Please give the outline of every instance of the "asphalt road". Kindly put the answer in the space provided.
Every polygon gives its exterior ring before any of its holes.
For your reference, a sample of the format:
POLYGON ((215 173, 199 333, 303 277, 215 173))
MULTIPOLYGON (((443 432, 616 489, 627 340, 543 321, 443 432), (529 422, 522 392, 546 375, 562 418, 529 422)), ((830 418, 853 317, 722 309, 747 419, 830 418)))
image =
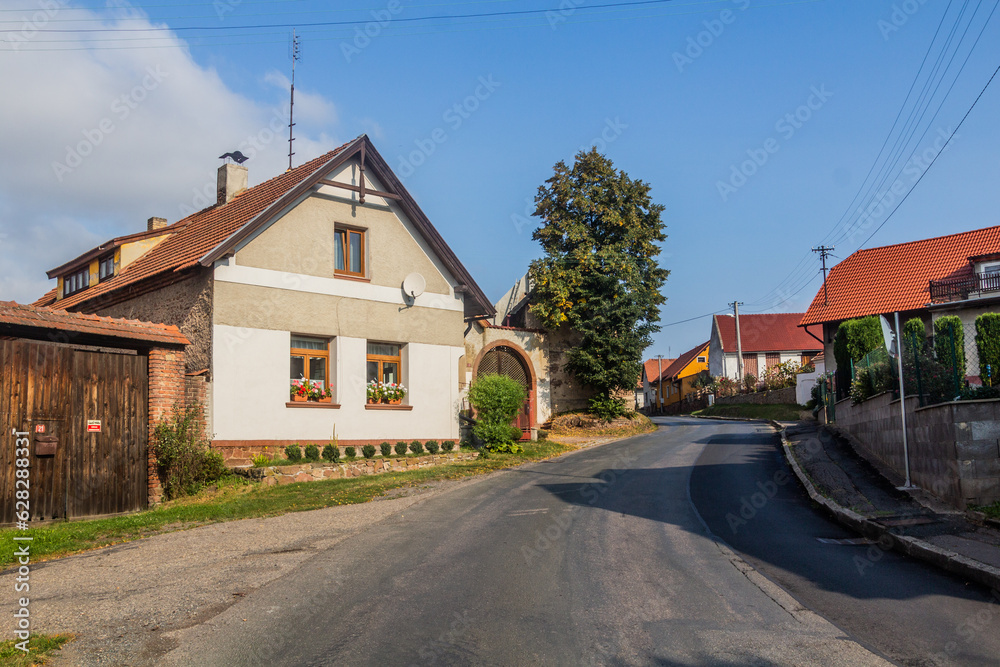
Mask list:
POLYGON ((736 550, 748 562, 806 606, 823 616, 862 644, 902 665, 1000 665, 1000 596, 974 584, 970 584, 927 565, 870 544, 858 545, 830 542, 858 537, 816 511, 784 460, 777 437, 753 432, 747 428, 730 428, 720 432, 714 431, 695 441, 705 446, 690 477, 693 502, 713 532, 736 550))
MULTIPOLYGON (((711 536, 691 500, 689 480, 693 482, 694 500, 720 535, 726 531, 726 509, 779 468, 773 437, 766 426, 669 419, 669 424, 655 433, 500 473, 432 495, 323 550, 204 623, 170 634, 180 645, 158 662, 179 665, 398 665, 427 664, 548 665, 874 665, 886 663, 768 581, 711 536)), ((879 603, 875 634, 932 625, 935 611, 951 605, 959 618, 967 610, 993 609, 950 580, 902 563, 898 572, 919 582, 898 582, 892 596, 860 584, 847 568, 830 576, 847 578, 844 592, 816 575, 819 602, 834 598, 844 617, 855 625, 868 604, 879 603), (918 622, 910 604, 932 617, 918 622)), ((806 535, 796 542, 789 534, 821 527, 790 482, 783 485, 735 537, 745 538, 749 557, 783 573, 800 600, 806 598, 796 586, 808 587, 806 564, 820 553, 806 535), (809 545, 782 570, 782 550, 809 545)), ((897 567, 885 556, 868 573, 897 567)), ((877 650, 883 650, 867 631, 864 641, 877 650)), ((826 552, 848 552, 837 545, 826 552)))

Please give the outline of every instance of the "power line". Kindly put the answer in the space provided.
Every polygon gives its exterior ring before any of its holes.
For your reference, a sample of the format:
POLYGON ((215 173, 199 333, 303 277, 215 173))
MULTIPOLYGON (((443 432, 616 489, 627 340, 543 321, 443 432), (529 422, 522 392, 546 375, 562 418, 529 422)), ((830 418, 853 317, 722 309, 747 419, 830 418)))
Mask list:
POLYGON ((863 248, 871 239, 892 217, 895 213, 926 175, 937 159, 944 151, 950 143, 952 139, 967 119, 978 102, 982 97, 992 82, 1000 71, 1000 65, 994 71, 989 80, 983 88, 957 126, 948 138, 941 150, 937 153, 911 188, 902 198, 886 218, 859 247, 863 248))

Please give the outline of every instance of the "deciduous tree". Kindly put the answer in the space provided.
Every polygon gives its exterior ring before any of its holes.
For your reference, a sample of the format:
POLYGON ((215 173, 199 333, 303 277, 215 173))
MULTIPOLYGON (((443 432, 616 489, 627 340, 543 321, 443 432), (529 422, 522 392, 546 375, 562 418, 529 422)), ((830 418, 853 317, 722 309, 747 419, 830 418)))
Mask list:
POLYGON ((660 292, 669 273, 658 265, 659 244, 666 238, 660 216, 665 207, 652 202, 649 185, 615 168, 611 160, 592 149, 578 154, 571 169, 563 161, 555 165, 554 174, 537 192, 535 214, 543 221, 532 237, 541 243, 546 256, 531 263, 532 311, 548 329, 569 326, 581 335, 580 344, 569 352, 567 367, 583 382, 596 389, 600 397, 611 397, 616 390, 632 390, 641 371, 642 351, 652 343, 651 335, 659 330, 659 306, 666 301, 660 292))

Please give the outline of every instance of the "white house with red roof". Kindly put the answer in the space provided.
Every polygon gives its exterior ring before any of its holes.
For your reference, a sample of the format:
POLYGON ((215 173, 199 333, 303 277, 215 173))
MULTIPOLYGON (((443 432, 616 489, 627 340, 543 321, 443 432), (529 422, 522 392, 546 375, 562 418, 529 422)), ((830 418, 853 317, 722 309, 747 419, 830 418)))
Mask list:
MULTIPOLYGON (((901 323, 915 316, 923 319, 930 333, 932 321, 944 315, 958 315, 968 331, 972 330, 976 317, 985 312, 1000 312, 1000 225, 972 231, 857 251, 832 268, 826 280, 826 289, 820 288, 800 322, 801 327, 810 328, 824 339, 828 370, 837 368, 832 343, 838 327, 845 320, 873 315, 883 315, 894 327, 894 313, 899 312, 901 323)), ((970 368, 976 368, 978 356, 973 336, 966 336, 966 355, 970 368)))
POLYGON ((713 320, 709 351, 709 371, 713 377, 726 377, 739 381, 739 356, 738 351, 742 351, 742 368, 743 376, 750 374, 759 379, 766 369, 792 360, 804 367, 822 348, 822 342, 799 326, 803 313, 782 313, 778 314, 750 314, 740 315, 740 341, 737 340, 735 317, 727 315, 715 315, 713 320))
POLYGON ((365 135, 250 189, 245 166, 225 163, 219 170, 217 203, 173 224, 151 217, 146 231, 111 240, 48 272, 57 285, 34 305, 177 325, 188 339, 187 373, 205 378, 209 386, 207 412, 213 445, 237 460, 268 446, 272 454, 288 443, 325 444, 336 434, 344 446, 402 439, 457 439, 466 321, 495 314, 494 307, 365 135), (369 400, 367 386, 371 381, 406 386, 402 399, 369 400), (294 386, 307 380, 312 388, 305 397, 294 386))

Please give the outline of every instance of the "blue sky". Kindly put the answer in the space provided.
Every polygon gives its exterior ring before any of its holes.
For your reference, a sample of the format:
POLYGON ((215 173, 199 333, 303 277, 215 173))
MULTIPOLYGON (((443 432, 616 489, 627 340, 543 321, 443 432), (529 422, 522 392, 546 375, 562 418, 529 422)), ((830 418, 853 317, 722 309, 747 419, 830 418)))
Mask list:
MULTIPOLYGON (((6 90, 0 101, 3 155, 0 165, 0 298, 31 301, 48 287, 44 272, 109 237, 139 230, 153 214, 176 221, 214 177, 219 155, 256 136, 262 148, 248 164, 252 184, 279 174, 286 162, 284 136, 267 130, 285 116, 290 28, 235 29, 238 25, 295 24, 302 39, 296 82, 297 164, 366 131, 489 296, 497 299, 539 254, 528 204, 556 163, 595 143, 631 176, 649 182, 668 229, 661 264, 670 271, 661 321, 668 324, 720 310, 738 298, 747 312, 803 311, 819 287, 818 260, 808 249, 826 240, 840 259, 851 254, 886 217, 878 212, 850 239, 842 215, 876 199, 862 187, 925 58, 937 85, 905 107, 900 122, 914 118, 918 130, 888 162, 886 184, 908 192, 925 169, 908 156, 934 150, 935 139, 951 134, 1000 62, 1000 15, 984 23, 996 2, 845 0, 686 0, 614 7, 578 0, 500 0, 493 2, 370 2, 348 7, 302 0, 252 1, 57 4, 57 0, 0 0, 0 55, 6 90), (550 9, 542 14, 404 22, 417 17, 550 9), (169 28, 159 32, 55 33, 51 29, 153 27, 169 28), (89 154, 69 171, 55 168, 80 141, 91 143, 89 154), (306 26, 319 21, 365 21, 353 26, 306 26), (731 178, 741 167, 750 176, 731 178)), ((868 245, 884 245, 997 224, 1000 141, 992 122, 1000 110, 1000 83, 993 82, 946 151, 868 245)), ((675 355, 709 338, 710 319, 664 327, 646 356, 675 355)), ((889 148, 905 126, 897 124, 889 148)))

